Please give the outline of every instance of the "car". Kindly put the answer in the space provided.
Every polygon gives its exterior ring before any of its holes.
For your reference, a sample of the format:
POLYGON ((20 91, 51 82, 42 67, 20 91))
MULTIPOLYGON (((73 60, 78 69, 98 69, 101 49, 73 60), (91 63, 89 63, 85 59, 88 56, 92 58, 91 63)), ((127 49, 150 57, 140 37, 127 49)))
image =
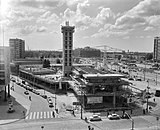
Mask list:
POLYGON ((51 97, 47 97, 47 101, 50 102, 48 101, 52 101, 51 97))
POLYGON ((16 82, 16 80, 15 79, 11 79, 12 82, 16 82))
POLYGON ((16 83, 17 85, 21 85, 21 83, 19 82, 16 83))
POLYGON ((40 96, 44 98, 45 99, 47 99, 47 95, 41 94, 40 96))
POLYGON ((9 107, 7 111, 8 113, 12 113, 16 111, 11 107, 9 107))
POLYGON ((98 115, 93 115, 89 118, 90 120, 91 121, 102 121, 101 117, 98 115))
POLYGON ((136 81, 142 81, 142 79, 141 78, 137 78, 136 81))
POLYGON ((134 80, 134 79, 130 77, 130 78, 127 79, 129 80, 134 80))
POLYGON ((49 107, 54 107, 53 102, 51 100, 49 103, 49 107))
POLYGON ((32 92, 38 95, 40 95, 40 91, 39 93, 36 89, 33 89, 32 92))
POLYGON ((24 93, 24 94, 29 95, 29 91, 28 93, 27 89, 24 93))
POLYGON ((108 117, 111 121, 112 120, 120 119, 120 116, 118 114, 114 113, 110 115, 108 115, 108 117))

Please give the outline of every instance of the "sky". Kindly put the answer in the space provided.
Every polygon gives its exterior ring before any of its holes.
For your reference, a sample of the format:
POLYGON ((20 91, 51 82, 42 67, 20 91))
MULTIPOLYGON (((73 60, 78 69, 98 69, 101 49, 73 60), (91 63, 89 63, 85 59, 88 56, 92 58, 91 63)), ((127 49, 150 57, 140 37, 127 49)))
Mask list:
POLYGON ((99 49, 104 49, 104 45, 109 46, 113 48, 117 48, 116 51, 121 50, 139 52, 153 52, 153 41, 155 36, 160 36, 160 0, 0 0, 0 16, 1 32, 0 30, 1 39, 0 44, 4 43, 7 47, 9 44, 9 38, 20 38, 24 40, 26 45, 26 50, 62 50, 62 39, 61 26, 65 25, 65 21, 69 21, 70 25, 75 27, 73 47, 76 48, 82 48, 88 46, 99 49))

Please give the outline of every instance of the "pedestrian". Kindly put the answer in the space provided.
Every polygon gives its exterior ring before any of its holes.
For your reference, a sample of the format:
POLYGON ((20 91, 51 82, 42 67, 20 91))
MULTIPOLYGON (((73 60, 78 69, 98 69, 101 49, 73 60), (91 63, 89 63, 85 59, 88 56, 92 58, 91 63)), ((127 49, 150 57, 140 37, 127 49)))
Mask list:
POLYGON ((91 126, 89 124, 88 129, 89 130, 91 130, 91 126))
POLYGON ((143 114, 145 114, 145 109, 143 109, 143 114))
POLYGON ((31 101, 31 96, 29 96, 29 100, 31 101))
POLYGON ((21 112, 23 113, 23 118, 25 118, 25 111, 21 112))
POLYGON ((155 102, 155 98, 153 98, 154 103, 155 102))
POLYGON ((53 110, 52 115, 55 119, 55 112, 53 110))
POLYGON ((109 114, 109 113, 108 111, 107 114, 107 118, 109 114))
POLYGON ((131 108, 131 115, 133 111, 132 110, 131 108))

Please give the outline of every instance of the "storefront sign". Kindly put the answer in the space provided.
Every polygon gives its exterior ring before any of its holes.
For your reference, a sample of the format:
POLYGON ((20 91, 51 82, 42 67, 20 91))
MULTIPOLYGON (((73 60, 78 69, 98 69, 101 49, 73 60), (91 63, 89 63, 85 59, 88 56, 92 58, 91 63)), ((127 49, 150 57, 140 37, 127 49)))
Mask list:
POLYGON ((103 101, 103 97, 87 97, 87 103, 89 104, 98 103, 102 103, 103 101))

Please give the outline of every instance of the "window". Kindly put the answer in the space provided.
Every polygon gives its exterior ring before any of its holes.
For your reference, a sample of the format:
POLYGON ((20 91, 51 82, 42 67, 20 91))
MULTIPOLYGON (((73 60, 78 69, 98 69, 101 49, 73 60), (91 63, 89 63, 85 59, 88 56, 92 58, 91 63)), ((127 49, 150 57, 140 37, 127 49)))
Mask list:
POLYGON ((5 68, 4 64, 0 64, 0 70, 4 70, 5 68))
POLYGON ((72 33, 70 32, 69 31, 69 36, 72 37, 72 33))
POLYGON ((67 40, 67 37, 65 37, 65 40, 67 40))
POLYGON ((67 36, 67 34, 69 33, 65 32, 65 36, 67 36))
POLYGON ((72 39, 72 37, 69 37, 70 42, 72 39))
POLYGON ((69 49, 72 49, 72 46, 70 44, 69 49))

